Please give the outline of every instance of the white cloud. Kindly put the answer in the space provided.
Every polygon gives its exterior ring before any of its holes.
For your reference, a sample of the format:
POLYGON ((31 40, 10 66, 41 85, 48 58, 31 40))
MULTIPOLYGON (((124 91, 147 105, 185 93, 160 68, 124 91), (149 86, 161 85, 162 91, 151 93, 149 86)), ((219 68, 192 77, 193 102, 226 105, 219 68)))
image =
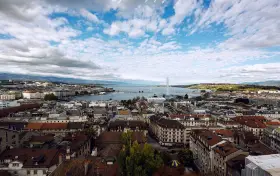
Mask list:
POLYGON ((174 25, 179 24, 189 15, 193 12, 197 5, 198 0, 176 0, 175 4, 174 5, 174 9, 175 13, 174 16, 171 17, 170 20, 171 25, 174 25))
POLYGON ((163 35, 167 35, 174 34, 175 33, 175 29, 171 26, 167 26, 169 27, 163 29, 162 32, 163 35))
POLYGON ((98 18, 95 14, 92 14, 92 13, 85 9, 81 9, 80 11, 81 15, 91 21, 98 23, 100 22, 98 18))

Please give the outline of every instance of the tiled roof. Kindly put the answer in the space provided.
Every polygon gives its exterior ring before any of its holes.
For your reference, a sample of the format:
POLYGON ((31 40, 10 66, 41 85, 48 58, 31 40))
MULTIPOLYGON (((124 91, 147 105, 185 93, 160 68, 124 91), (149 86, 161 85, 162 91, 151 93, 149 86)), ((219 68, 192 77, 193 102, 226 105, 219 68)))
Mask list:
POLYGON ((252 128, 264 128, 267 126, 262 122, 263 120, 262 121, 263 117, 264 116, 238 116, 232 119, 240 124, 245 125, 252 128))
POLYGON ((68 123, 43 123, 42 128, 41 126, 41 130, 48 130, 63 129, 67 129, 67 127, 68 123))
POLYGON ((30 142, 38 142, 43 143, 50 142, 54 140, 54 136, 50 135, 47 135, 43 136, 32 136, 30 140, 30 142))
POLYGON ((48 168, 58 163, 58 150, 54 149, 41 149, 23 148, 13 148, 15 149, 5 150, 0 156, 0 160, 10 159, 13 160, 17 160, 23 162, 23 167, 26 168, 48 168))
POLYGON ((168 128, 183 129, 185 128, 182 124, 175 120, 166 119, 166 118, 159 116, 153 115, 155 116, 151 116, 150 119, 150 121, 155 123, 164 128, 168 128))
POLYGON ((130 111, 128 110, 121 110, 117 113, 120 115, 129 115, 130 113, 130 111))
MULTIPOLYGON (((101 145, 116 144, 121 144, 121 138, 122 132, 107 132, 109 131, 101 133, 96 142, 101 145)), ((145 136, 143 132, 132 132, 132 139, 133 141, 137 141, 139 143, 145 143, 146 141, 146 140, 145 136)))
POLYGON ((223 137, 233 137, 233 131, 232 130, 224 129, 220 129, 218 130, 214 130, 214 131, 217 135, 221 135, 223 137))
POLYGON ((280 126, 280 122, 278 121, 269 121, 265 123, 267 126, 280 126))
POLYGON ((218 153, 222 156, 224 157, 229 155, 239 150, 235 147, 234 146, 231 142, 226 142, 221 144, 220 144, 216 146, 215 146, 213 150, 217 153, 218 153))
POLYGON ((26 128, 26 129, 33 130, 46 130, 67 129, 67 123, 28 123, 27 127, 26 128))
POLYGON ((26 128, 26 129, 33 130, 40 130, 43 125, 43 123, 28 123, 27 127, 26 128))
POLYGON ((206 143, 210 146, 216 145, 218 143, 222 141, 222 138, 216 134, 211 131, 207 130, 202 129, 204 130, 198 129, 200 130, 192 130, 192 135, 194 135, 194 137, 199 138, 199 136, 202 140, 206 141, 206 143))
POLYGON ((83 159, 71 159, 70 161, 66 161, 57 168, 52 175, 55 176, 73 175, 90 176, 94 175, 111 176, 115 176, 117 175, 118 167, 117 163, 115 163, 112 165, 108 165, 100 159, 95 157, 91 158, 83 159), (84 168, 85 163, 88 163, 88 170, 86 175, 85 173, 85 166, 84 168))

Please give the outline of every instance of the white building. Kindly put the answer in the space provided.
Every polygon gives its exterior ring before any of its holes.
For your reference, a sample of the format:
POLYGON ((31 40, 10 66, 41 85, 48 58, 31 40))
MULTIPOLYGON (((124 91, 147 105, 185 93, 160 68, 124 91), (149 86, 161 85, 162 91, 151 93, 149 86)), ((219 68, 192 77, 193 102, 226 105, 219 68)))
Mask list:
POLYGON ((31 91, 24 91, 22 94, 23 98, 28 99, 43 99, 45 95, 43 92, 31 91))
POLYGON ((16 107, 21 105, 16 101, 0 101, 0 109, 12 107, 16 107))
POLYGON ((15 100, 16 98, 15 94, 2 94, 1 96, 0 94, 0 99, 3 100, 15 100))
POLYGON ((280 154, 273 154, 271 155, 267 155, 253 156, 249 156, 245 158, 245 168, 242 172, 242 176, 279 176, 280 174, 280 154))
POLYGON ((162 97, 149 97, 151 98, 147 98, 147 101, 150 103, 163 103, 166 99, 162 97))
POLYGON ((106 107, 106 103, 101 101, 92 101, 91 103, 90 101, 89 107, 106 107))
POLYGON ((52 149, 42 149, 22 148, 14 148, 16 149, 12 149, 4 151, 0 156, 0 160, 1 164, 0 170, 4 170, 9 172, 9 173, 13 175, 24 176, 46 176, 53 172, 57 167, 58 163, 58 150, 52 149))

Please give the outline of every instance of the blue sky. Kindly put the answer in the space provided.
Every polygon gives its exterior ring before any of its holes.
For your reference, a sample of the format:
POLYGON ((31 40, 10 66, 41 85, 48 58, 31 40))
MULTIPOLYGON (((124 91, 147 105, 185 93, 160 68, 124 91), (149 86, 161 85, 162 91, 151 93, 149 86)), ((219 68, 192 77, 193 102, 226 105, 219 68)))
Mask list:
POLYGON ((0 1, 0 64, 5 66, 0 68, 0 72, 67 77, 94 80, 113 80, 131 82, 154 82, 163 83, 168 76, 171 84, 180 84, 214 82, 230 82, 234 83, 255 81, 280 80, 280 17, 279 13, 280 7, 280 0, 230 0, 95 0, 32 0, 28 1, 16 0, 0 1))

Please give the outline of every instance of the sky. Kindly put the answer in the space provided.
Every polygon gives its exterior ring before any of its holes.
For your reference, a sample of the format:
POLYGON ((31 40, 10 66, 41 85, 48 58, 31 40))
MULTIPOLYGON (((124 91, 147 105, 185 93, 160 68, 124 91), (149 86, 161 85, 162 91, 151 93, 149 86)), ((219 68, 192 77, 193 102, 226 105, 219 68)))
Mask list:
POLYGON ((227 82, 232 83, 251 82, 271 80, 280 80, 280 0, 274 0, 30 0, 26 1, 20 0, 0 0, 0 72, 85 79, 94 80, 104 80, 132 82, 151 82, 164 83, 168 76, 170 84, 213 83, 227 82))

